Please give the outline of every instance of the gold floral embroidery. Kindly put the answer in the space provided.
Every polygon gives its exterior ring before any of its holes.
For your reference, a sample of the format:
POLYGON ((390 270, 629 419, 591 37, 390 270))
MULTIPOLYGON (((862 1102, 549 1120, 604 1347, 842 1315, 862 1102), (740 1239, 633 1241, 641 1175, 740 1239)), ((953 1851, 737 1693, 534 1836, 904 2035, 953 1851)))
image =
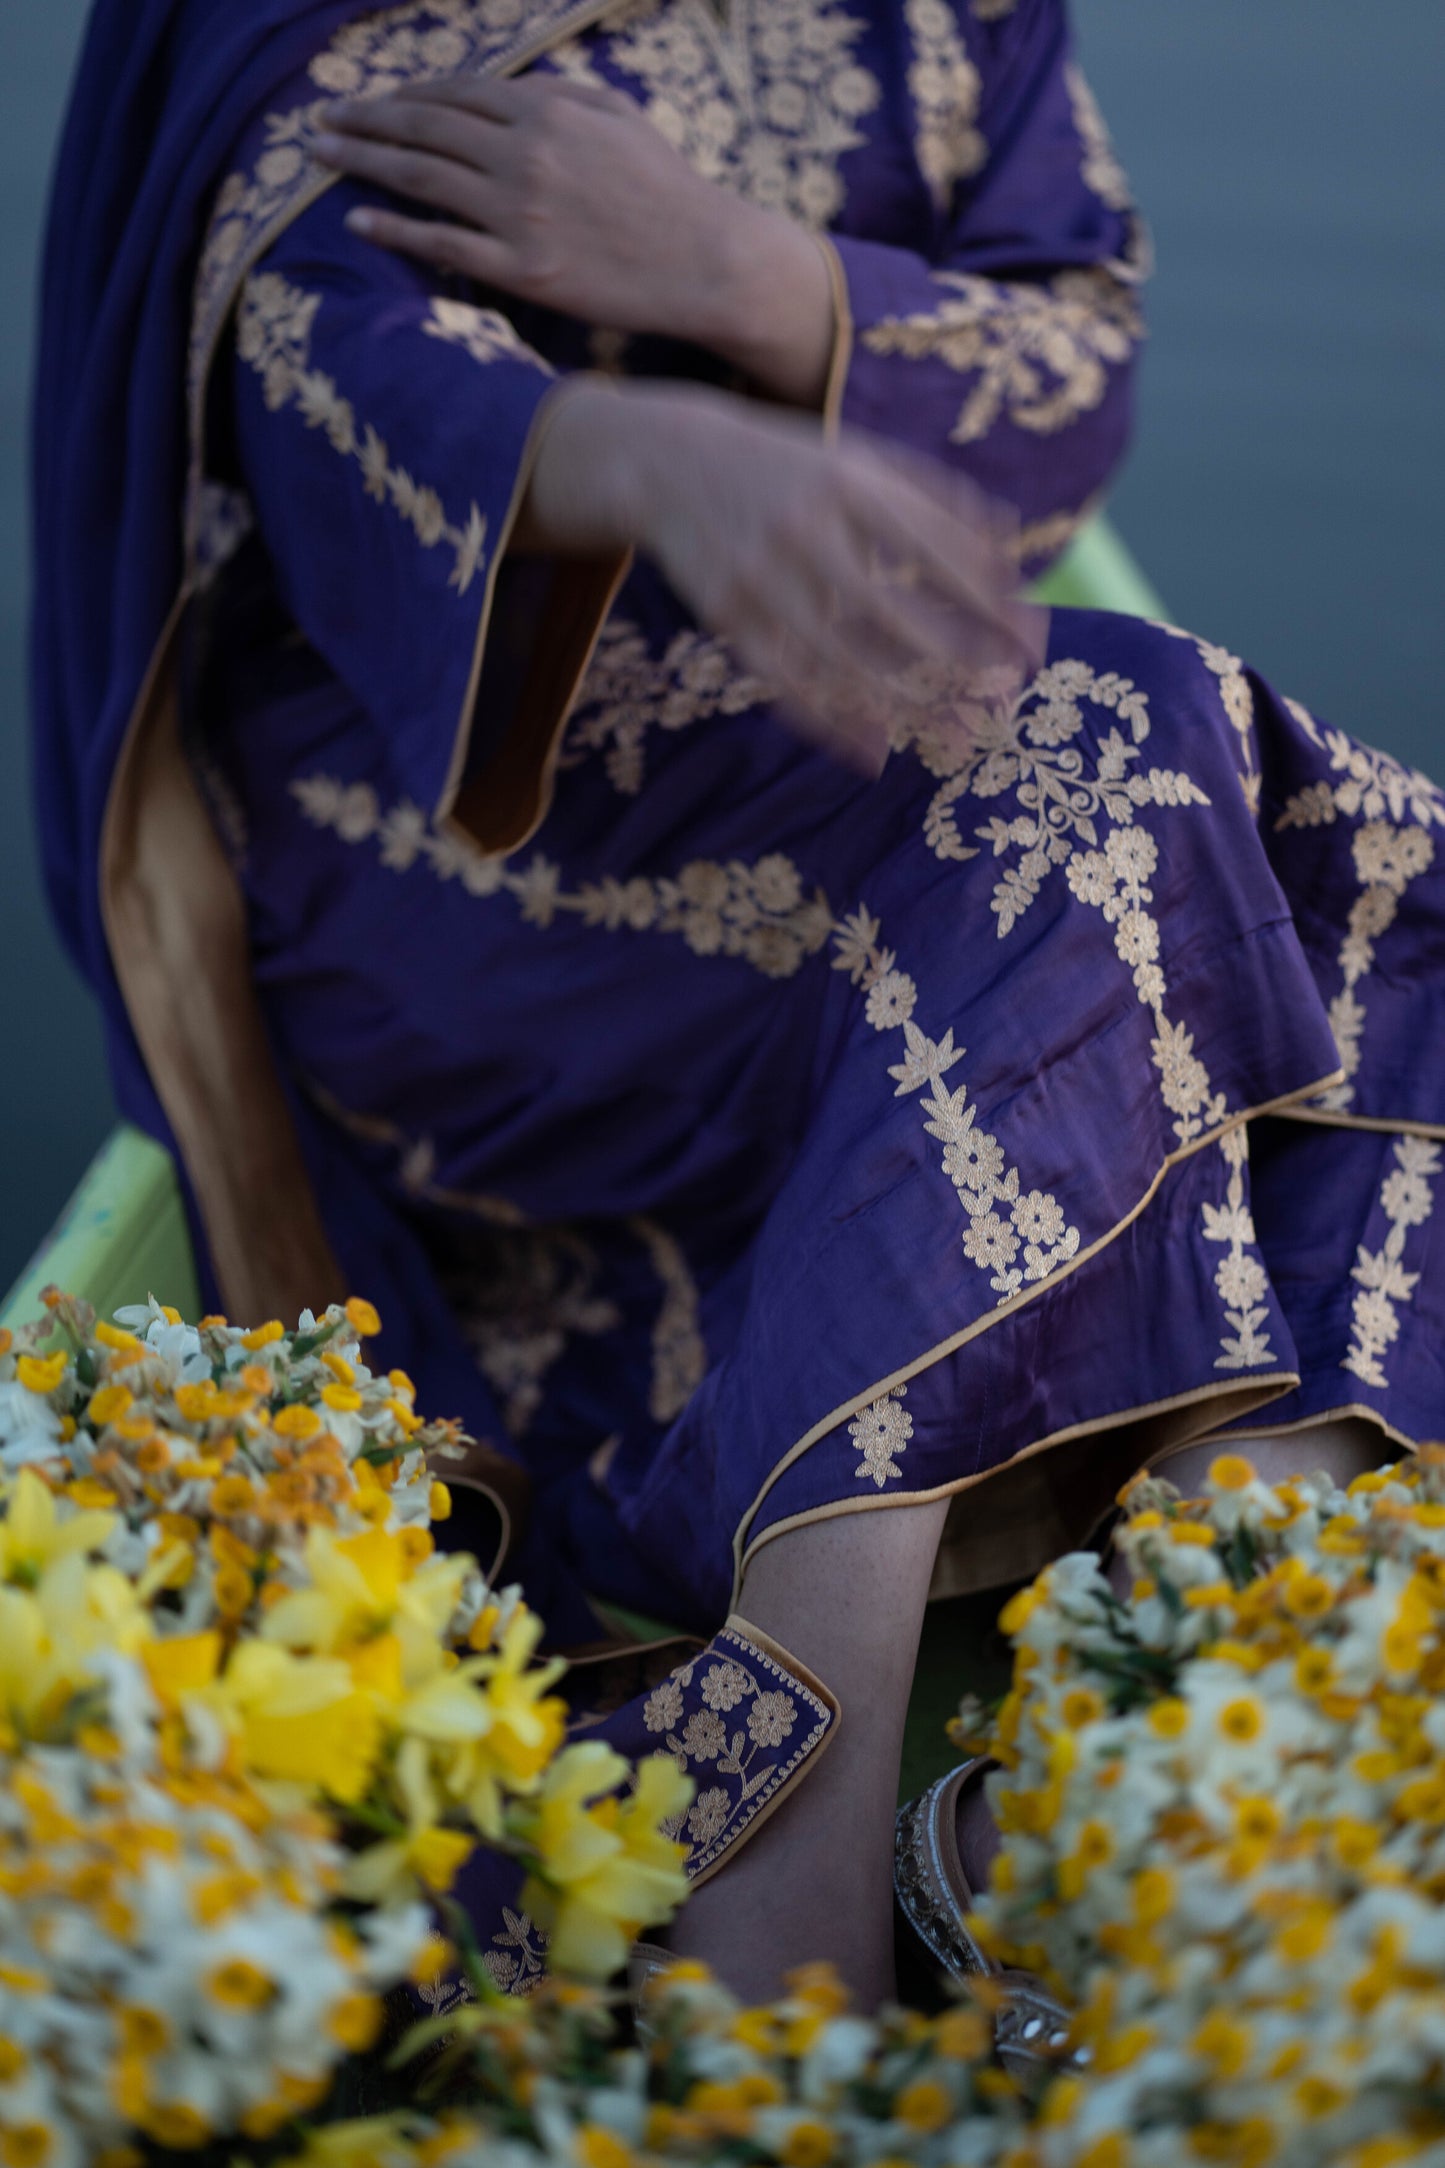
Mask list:
POLYGON ((1159 629, 1192 645, 1205 666, 1218 680, 1221 702, 1227 719, 1239 741, 1239 770, 1242 789, 1252 817, 1259 814, 1261 783, 1257 749, 1257 725, 1253 693, 1242 661, 1226 649, 1178 627, 1163 624, 1159 629))
POLYGON ((873 1482, 881 1491, 890 1479, 902 1479, 903 1472, 895 1457, 905 1452, 913 1429, 913 1417, 901 1404, 907 1393, 907 1385, 900 1385, 872 1402, 848 1423, 848 1433, 862 1457, 854 1472, 856 1479, 873 1482))
POLYGON ((558 1227, 491 1232, 482 1251, 441 1274, 447 1296, 477 1366, 497 1396, 504 1425, 512 1439, 525 1438, 541 1405, 548 1375, 576 1339, 601 1337, 622 1327, 622 1311, 599 1289, 600 1267, 596 1251, 574 1228, 558 1227))
POLYGON ((259 258, 290 216, 325 185, 329 172, 311 156, 311 144, 324 105, 333 97, 374 98, 412 82, 461 72, 494 69, 546 44, 551 34, 602 10, 571 0, 404 0, 404 4, 375 11, 343 26, 310 62, 308 72, 319 93, 314 101, 265 117, 263 144, 250 170, 232 172, 221 186, 203 244, 194 295, 189 372, 194 415, 209 357, 241 276, 259 258))
POLYGON ((1003 417, 1022 430, 1041 435, 1059 432, 1101 405, 1109 385, 1109 368, 1127 362, 1144 329, 1135 294, 1108 269, 1070 268, 1041 283, 1006 282, 965 273, 937 272, 933 281, 942 291, 937 308, 884 319, 862 332, 862 343, 871 353, 939 362, 956 374, 975 377, 950 433, 952 443, 979 442, 1003 417))
MULTIPOLYGON (((857 123, 877 106, 881 93, 876 77, 853 56, 868 23, 835 0, 733 0, 724 17, 704 0, 627 0, 607 16, 609 67, 634 78, 648 119, 705 177, 759 204, 785 211, 817 230, 827 226, 844 202, 838 161, 867 140, 857 123)), ((553 50, 549 64, 576 81, 600 83, 586 47, 572 40, 553 50)))
POLYGON ((559 867, 539 852, 516 872, 504 859, 484 856, 460 833, 435 831, 417 804, 405 799, 383 814, 369 784, 345 786, 325 774, 294 780, 290 788, 307 819, 352 843, 378 839, 382 866, 399 873, 421 861, 441 880, 456 878, 476 897, 509 896, 519 904, 524 921, 543 929, 565 914, 607 931, 651 931, 679 935, 695 954, 738 957, 769 978, 789 978, 826 945, 834 920, 822 890, 806 895, 797 867, 782 853, 769 854, 750 867, 741 862, 693 861, 672 878, 619 880, 609 877, 565 890, 559 867))
POLYGON ((1070 62, 1064 68, 1064 81, 1075 125, 1083 147, 1081 174, 1086 186, 1110 209, 1126 211, 1132 208, 1133 197, 1130 183, 1118 159, 1104 118, 1086 78, 1076 63, 1070 62))
POLYGON ((322 430, 335 452, 359 466, 367 496, 390 507, 409 524, 422 548, 449 547, 455 560, 448 584, 464 595, 483 565, 488 524, 474 500, 462 526, 449 521, 439 494, 391 463, 387 445, 371 424, 359 425, 355 410, 329 375, 310 367, 311 334, 322 296, 303 292, 276 273, 257 273, 242 288, 236 333, 237 354, 261 377, 263 400, 271 412, 294 406, 308 427, 322 430))
POLYGON ((916 154, 920 170, 940 208, 949 205, 956 182, 978 172, 987 160, 987 146, 977 126, 982 81, 966 50, 954 12, 943 0, 905 0, 905 17, 915 53, 908 70, 908 84, 916 116, 916 154))
POLYGON ((1321 726, 1302 704, 1286 699, 1287 711, 1319 750, 1328 754, 1332 780, 1324 776, 1289 798, 1276 824, 1277 830, 1326 825, 1341 817, 1412 822, 1422 827, 1445 826, 1445 793, 1429 776, 1376 749, 1358 743, 1341 730, 1321 726))
POLYGON ((971 11, 975 18, 981 21, 999 20, 1013 13, 1017 5, 1017 0, 971 0, 971 11))
POLYGON ((699 1292, 681 1246, 673 1236, 651 1219, 639 1215, 628 1223, 645 1246, 663 1290, 663 1300, 652 1329, 652 1374, 648 1410, 656 1422, 669 1422, 680 1413, 707 1371, 707 1351, 699 1326, 699 1292))
POLYGON ((783 1666, 733 1627, 725 1627, 699 1656, 676 1669, 652 1691, 643 1707, 643 1722, 684 1770, 699 1781, 692 1807, 676 1817, 664 1832, 691 1846, 683 1868, 694 1878, 730 1848, 821 1741, 834 1717, 828 1705, 783 1666))
POLYGON ((986 844, 996 859, 1019 852, 995 886, 992 904, 1002 939, 1036 899, 1049 875, 1062 866, 1072 893, 1113 925, 1116 951, 1130 969, 1137 996, 1154 1014, 1153 1058, 1179 1143, 1188 1144, 1222 1119, 1225 1109, 1185 1027, 1167 1020, 1158 924, 1147 909, 1159 851, 1151 833, 1134 825, 1136 809, 1146 804, 1169 808, 1208 804, 1207 796, 1184 771, 1136 766, 1150 730, 1147 696, 1129 679, 1063 659, 1037 674, 1021 703, 983 678, 969 687, 953 674, 914 672, 909 679, 910 700, 928 718, 920 729, 908 725, 895 742, 911 745, 929 771, 944 778, 925 815, 924 837, 937 858, 954 861, 973 859, 986 844), (997 814, 975 831, 977 846, 964 845, 954 808, 965 795, 991 801, 1011 791, 1020 810, 1008 820, 997 814), (1112 728, 1100 739, 1092 775, 1075 740, 1083 732, 1085 700, 1117 716, 1130 734, 1112 728), (1098 848, 1102 822, 1112 824, 1098 848))
POLYGON ((519 1995, 532 1994, 544 1976, 548 1940, 525 1913, 517 1913, 507 1906, 502 1907, 503 1929, 491 1937, 493 1947, 481 1953, 482 1962, 495 1985, 501 1992, 519 1995))
POLYGON ((1062 510, 1018 527, 1006 539, 1011 558, 1016 564, 1025 565, 1055 558, 1064 551, 1097 509, 1098 499, 1094 498, 1074 510, 1062 510))
POLYGON ((1396 1165, 1383 1181, 1379 1201, 1390 1227, 1383 1247, 1373 1253, 1360 1246, 1352 1275, 1362 1290, 1352 1299, 1352 1347, 1340 1365, 1368 1385, 1383 1390, 1389 1385, 1382 1358, 1400 1335, 1396 1306, 1410 1302, 1421 1274, 1404 1270, 1403 1259, 1409 1229, 1426 1225, 1435 1209, 1431 1180, 1441 1172, 1441 1147, 1426 1138, 1405 1134, 1392 1147, 1396 1165))
POLYGON ((500 358, 521 360, 551 376, 556 374, 551 365, 520 337, 507 317, 498 311, 443 297, 433 297, 428 315, 421 327, 425 334, 462 347, 479 365, 486 366, 500 358))
POLYGON ((1344 983, 1329 1004, 1329 1019, 1340 1053, 1345 1080, 1321 1094, 1314 1104, 1326 1111, 1345 1111, 1355 1100, 1367 1013, 1359 990, 1375 961, 1375 944, 1394 921, 1407 886, 1431 867, 1436 853, 1431 826, 1445 827, 1445 796, 1427 776, 1374 749, 1358 744, 1342 731, 1322 727, 1302 704, 1286 701, 1288 712, 1314 745, 1329 756, 1330 772, 1291 795, 1275 824, 1276 832, 1332 824, 1339 819, 1364 819, 1352 842, 1352 856, 1361 892, 1352 905, 1338 958, 1344 983))
POLYGON ((1079 1251, 1080 1237, 1053 1195, 1036 1190, 1023 1192, 1019 1168, 1007 1165, 999 1138, 977 1126, 977 1107, 968 1101, 966 1085, 950 1091, 943 1080, 967 1052, 954 1046, 951 1027, 935 1042, 912 1020, 918 993, 913 979, 897 968, 895 953, 881 945, 879 922, 862 906, 836 929, 834 968, 846 971, 854 985, 867 994, 866 1019, 879 1032, 902 1028, 905 1044, 904 1061, 889 1069, 898 1098, 931 1086, 931 1096, 922 1102, 925 1131, 943 1144, 942 1164, 970 1221, 961 1241, 965 1254, 989 1279, 1002 1304, 1026 1284, 1043 1280, 1079 1251), (1015 1260, 1023 1249, 1023 1269, 1015 1260))
POLYGON ((603 753, 605 775, 619 794, 636 795, 646 776, 645 742, 650 729, 673 733, 714 717, 739 715, 767 698, 764 686, 741 670, 725 643, 692 628, 678 632, 661 655, 652 655, 642 632, 626 619, 613 619, 604 627, 567 728, 559 765, 577 767, 589 754, 603 753))
POLYGON ((1247 1253, 1256 1247, 1255 1227, 1244 1193, 1244 1171, 1248 1162, 1247 1126, 1241 1123, 1221 1136, 1218 1146, 1229 1169, 1225 1204, 1221 1207, 1203 1204, 1204 1240, 1229 1246, 1215 1273, 1215 1285, 1231 1331, 1223 1337, 1214 1368, 1229 1371, 1260 1367, 1274 1360, 1268 1333, 1261 1331, 1269 1312, 1264 1299, 1269 1287, 1266 1272, 1258 1256, 1247 1253))

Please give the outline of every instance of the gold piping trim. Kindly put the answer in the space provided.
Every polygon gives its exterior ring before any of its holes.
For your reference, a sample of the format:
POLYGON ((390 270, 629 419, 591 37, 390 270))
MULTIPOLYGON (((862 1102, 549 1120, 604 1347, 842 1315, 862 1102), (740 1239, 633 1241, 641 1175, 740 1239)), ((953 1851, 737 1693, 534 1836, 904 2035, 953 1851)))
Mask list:
POLYGON ((716 1857, 689 1879, 690 1889, 694 1891, 726 1865, 815 1767, 839 1731, 842 1718, 842 1705, 824 1682, 767 1633, 754 1626, 732 1608, 717 1637, 730 1632, 827 1709, 831 1719, 798 1750, 793 1765, 757 1809, 728 1839, 716 1857))
MULTIPOLYGON (((1249 1433, 1240 1435, 1240 1444, 1245 1446, 1252 1435, 1263 1438, 1285 1436, 1345 1418, 1365 1420, 1381 1431, 1390 1441, 1408 1452, 1418 1452, 1424 1447, 1445 1444, 1445 1440, 1415 1439, 1386 1421, 1378 1410, 1358 1402, 1347 1402, 1283 1423, 1253 1427, 1249 1433)), ((1204 1438, 1189 1441, 1195 1445, 1215 1434, 1205 1433, 1204 1438)))
MULTIPOLYGON (((459 828, 482 848, 509 852, 524 845, 537 832, 551 807, 563 728, 604 623, 634 558, 631 549, 600 559, 558 559, 557 581, 567 584, 587 626, 584 636, 562 642, 561 681, 548 687, 545 742, 534 780, 531 811, 515 835, 509 822, 489 841, 478 824, 455 811, 465 771, 498 577, 544 438, 564 403, 582 389, 607 380, 586 375, 571 377, 548 392, 536 408, 519 463, 511 497, 490 555, 474 641, 472 661, 446 778, 432 818, 442 829, 459 828)), ((521 734, 529 754, 538 732, 527 730, 524 716, 514 717, 507 738, 521 734)), ((472 791, 482 796, 488 770, 473 779, 472 791)), ((544 638, 540 648, 551 657, 551 642, 544 638)))
MULTIPOLYGON (((1246 1403, 1240 1414, 1271 1404, 1302 1382, 1296 1372, 1281 1372, 1251 1380, 1214 1381, 1169 1397, 1068 1426, 1039 1439, 996 1466, 923 1491, 853 1496, 788 1517, 776 1523, 746 1548, 740 1573, 773 1538, 814 1522, 849 1514, 920 1505, 958 1496, 1046 1452, 1084 1436, 1104 1435, 1132 1424, 1234 1395, 1246 1403)), ((1216 1433, 1206 1429, 1157 1450, 1162 1454, 1188 1450, 1216 1433)))
POLYGON ((855 343, 855 327, 847 278, 840 254, 830 238, 824 234, 814 234, 828 270, 834 310, 834 336, 821 411, 821 420, 825 441, 836 442, 841 426, 841 416, 855 343))
MULTIPOLYGON (((100 841, 100 905, 112 964, 146 1068, 174 1133, 194 1194, 227 1308, 235 1315, 293 1314, 344 1293, 344 1281, 326 1233, 271 1051, 246 951, 244 910, 233 869, 222 853, 179 741, 172 670, 177 633, 195 589, 196 524, 204 465, 204 415, 215 356, 243 279, 291 223, 341 177, 319 172, 239 255, 190 356, 189 455, 183 574, 128 717, 107 791, 100 841), (187 845, 204 893, 188 895, 184 911, 166 911, 175 883, 142 885, 141 862, 172 868, 187 845), (155 791, 139 788, 142 766, 170 790, 166 849, 147 853, 143 838, 154 833, 155 791), (168 972, 158 936, 167 932, 192 954, 195 972, 178 980, 168 972), (220 1056, 206 1060, 192 1014, 197 1009, 215 1030, 220 1056)), ((479 71, 489 76, 509 76, 604 13, 609 0, 583 0, 540 31, 526 36, 479 71)), ((483 607, 490 608, 491 574, 483 607)))
POLYGON ((1282 1118, 1324 1126, 1351 1128, 1387 1135, 1418 1135, 1432 1140, 1445 1141, 1445 1124, 1356 1115, 1302 1106, 1283 1110, 1282 1118))
MULTIPOLYGON (((241 283, 279 236, 343 177, 338 171, 322 171, 299 188, 296 195, 238 256, 214 304, 212 319, 192 357, 190 421, 193 483, 200 479, 206 405, 211 367, 241 283)), ((407 81, 445 80, 449 73, 475 73, 488 79, 506 79, 543 55, 554 44, 585 29, 606 12, 612 0, 579 0, 579 4, 539 31, 527 34, 509 49, 505 47, 479 70, 439 71, 433 76, 422 70, 407 81)))
POLYGON ((1024 1288, 958 1332, 933 1345, 928 1351, 873 1383, 815 1423, 773 1467, 740 1520, 733 1541, 735 1595, 740 1585, 747 1549, 745 1533, 774 1484, 814 1444, 867 1405, 926 1370, 1061 1282, 1112 1243, 1147 1207, 1171 1169, 1237 1127, 1288 1106, 1298 1097, 1312 1097, 1342 1079, 1343 1071, 1336 1069, 1323 1078, 1232 1116, 1167 1156, 1134 1207, 1093 1243, 1034 1286, 1024 1288))

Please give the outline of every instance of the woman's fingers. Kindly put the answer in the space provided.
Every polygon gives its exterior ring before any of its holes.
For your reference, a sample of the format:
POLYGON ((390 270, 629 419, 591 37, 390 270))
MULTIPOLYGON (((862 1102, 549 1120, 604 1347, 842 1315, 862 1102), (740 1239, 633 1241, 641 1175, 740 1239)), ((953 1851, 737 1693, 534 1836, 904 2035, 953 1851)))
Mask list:
POLYGON ((355 137, 321 134, 316 137, 317 155, 351 177, 483 228, 494 224, 502 207, 498 184, 487 175, 446 155, 355 137))
POLYGON ((510 245, 494 236, 433 220, 420 220, 372 206, 358 206, 346 213, 346 226, 372 244, 426 262, 442 272, 459 275, 505 291, 515 284, 515 259, 510 245))
POLYGON ((963 518, 938 499, 880 462, 875 472, 854 472, 849 481, 849 514, 863 546, 882 551, 895 573, 932 589, 943 600, 960 606, 984 625, 990 625, 1037 667, 1038 633, 1033 616, 1013 595, 1015 572, 995 533, 977 517, 963 518))

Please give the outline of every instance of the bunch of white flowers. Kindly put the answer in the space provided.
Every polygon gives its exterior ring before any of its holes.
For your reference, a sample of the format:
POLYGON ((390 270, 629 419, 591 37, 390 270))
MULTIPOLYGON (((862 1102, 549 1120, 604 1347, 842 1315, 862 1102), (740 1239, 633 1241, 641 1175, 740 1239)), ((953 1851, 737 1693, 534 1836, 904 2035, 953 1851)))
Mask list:
POLYGON ((431 1528, 452 1506, 434 1465, 461 1448, 455 1425, 422 1423, 403 1374, 373 1375, 360 1350, 379 1322, 363 1301, 246 1331, 212 1318, 193 1328, 154 1304, 100 1323, 85 1306, 53 1293, 36 1327, 0 1338, 0 2161, 4 2168, 130 2168, 153 2155, 239 2139, 265 2145, 303 2117, 325 2124, 339 2067, 377 2039, 385 1992, 451 1962, 433 1915, 479 1840, 524 1859, 537 1904, 573 1971, 606 1975, 644 1922, 665 1917, 685 1893, 680 1850, 660 1829, 690 1801, 691 1785, 665 1756, 633 1768, 594 1741, 568 1746, 558 1660, 536 1661, 541 1625, 513 1589, 492 1595, 474 1558, 436 1553, 431 1528))
POLYGON ((1214 1461, 1204 1501, 1187 1504, 1162 1482, 1135 1486, 1117 1540, 1135 1580, 1122 1601, 1090 1557, 1065 1558, 1008 1606, 1003 1621, 1015 1640, 1015 1681, 990 1735, 1003 1768, 988 1781, 1005 1840, 979 1914, 986 1945, 1000 1958, 1041 1972, 1077 2009, 1073 2040, 1086 2062, 1053 2082, 1022 2161, 1044 2168, 1165 2168, 1190 2158, 1253 2168, 1445 2162, 1445 1451, 1423 1450, 1412 1462, 1361 1477, 1343 1494, 1321 1476, 1267 1486, 1237 1454, 1214 1461))

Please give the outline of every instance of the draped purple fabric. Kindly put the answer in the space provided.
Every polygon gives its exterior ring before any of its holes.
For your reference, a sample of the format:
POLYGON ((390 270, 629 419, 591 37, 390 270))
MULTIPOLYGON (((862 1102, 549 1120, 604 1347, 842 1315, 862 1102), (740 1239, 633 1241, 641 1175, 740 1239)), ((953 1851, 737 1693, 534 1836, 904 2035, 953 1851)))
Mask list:
MULTIPOLYGON (((500 553, 534 418, 556 377, 583 366, 716 378, 706 357, 655 340, 629 342, 426 275, 345 232, 348 184, 301 211, 244 281, 217 386, 215 497, 231 550, 210 591, 190 687, 190 748, 248 905, 255 976, 337 1250, 428 1404, 505 1435, 537 1486, 528 1591, 557 1617, 566 1580, 710 1632, 723 1617, 747 1548, 807 1519, 957 1494, 956 1584, 1023 1571, 1081 1532, 1147 1450, 1245 1418, 1288 1423, 1355 1408, 1402 1442, 1445 1436, 1445 1218, 1436 1207, 1445 1119, 1444 798, 1429 782, 1321 724, 1207 640, 1094 613, 1056 612, 1047 665, 1020 701, 958 680, 921 687, 882 779, 867 785, 806 748, 647 564, 628 576, 564 725, 546 818, 510 855, 486 854, 440 812, 459 757, 474 783, 505 743, 548 602, 500 553)), ((553 50, 543 64, 624 90, 717 179, 827 229, 851 323, 840 416, 970 472, 1019 509, 1026 565, 1048 561, 1106 483, 1126 436, 1145 242, 1054 0, 976 13, 934 0, 789 0, 751 11, 659 0, 553 50)), ((42 398, 42 478, 85 472, 71 515, 43 525, 39 682, 51 872, 86 967, 110 984, 89 901, 95 824, 116 729, 175 568, 181 326, 205 191, 185 211, 135 225, 129 302, 65 286, 70 210, 57 214, 46 351, 71 355, 65 323, 114 322, 96 363, 131 389, 85 400, 73 354, 42 398)), ((155 172, 255 175, 308 100, 369 87, 504 0, 437 0, 362 19, 330 39, 331 11, 307 17, 287 76, 267 76, 223 143, 210 57, 175 64, 191 150, 155 172)))

